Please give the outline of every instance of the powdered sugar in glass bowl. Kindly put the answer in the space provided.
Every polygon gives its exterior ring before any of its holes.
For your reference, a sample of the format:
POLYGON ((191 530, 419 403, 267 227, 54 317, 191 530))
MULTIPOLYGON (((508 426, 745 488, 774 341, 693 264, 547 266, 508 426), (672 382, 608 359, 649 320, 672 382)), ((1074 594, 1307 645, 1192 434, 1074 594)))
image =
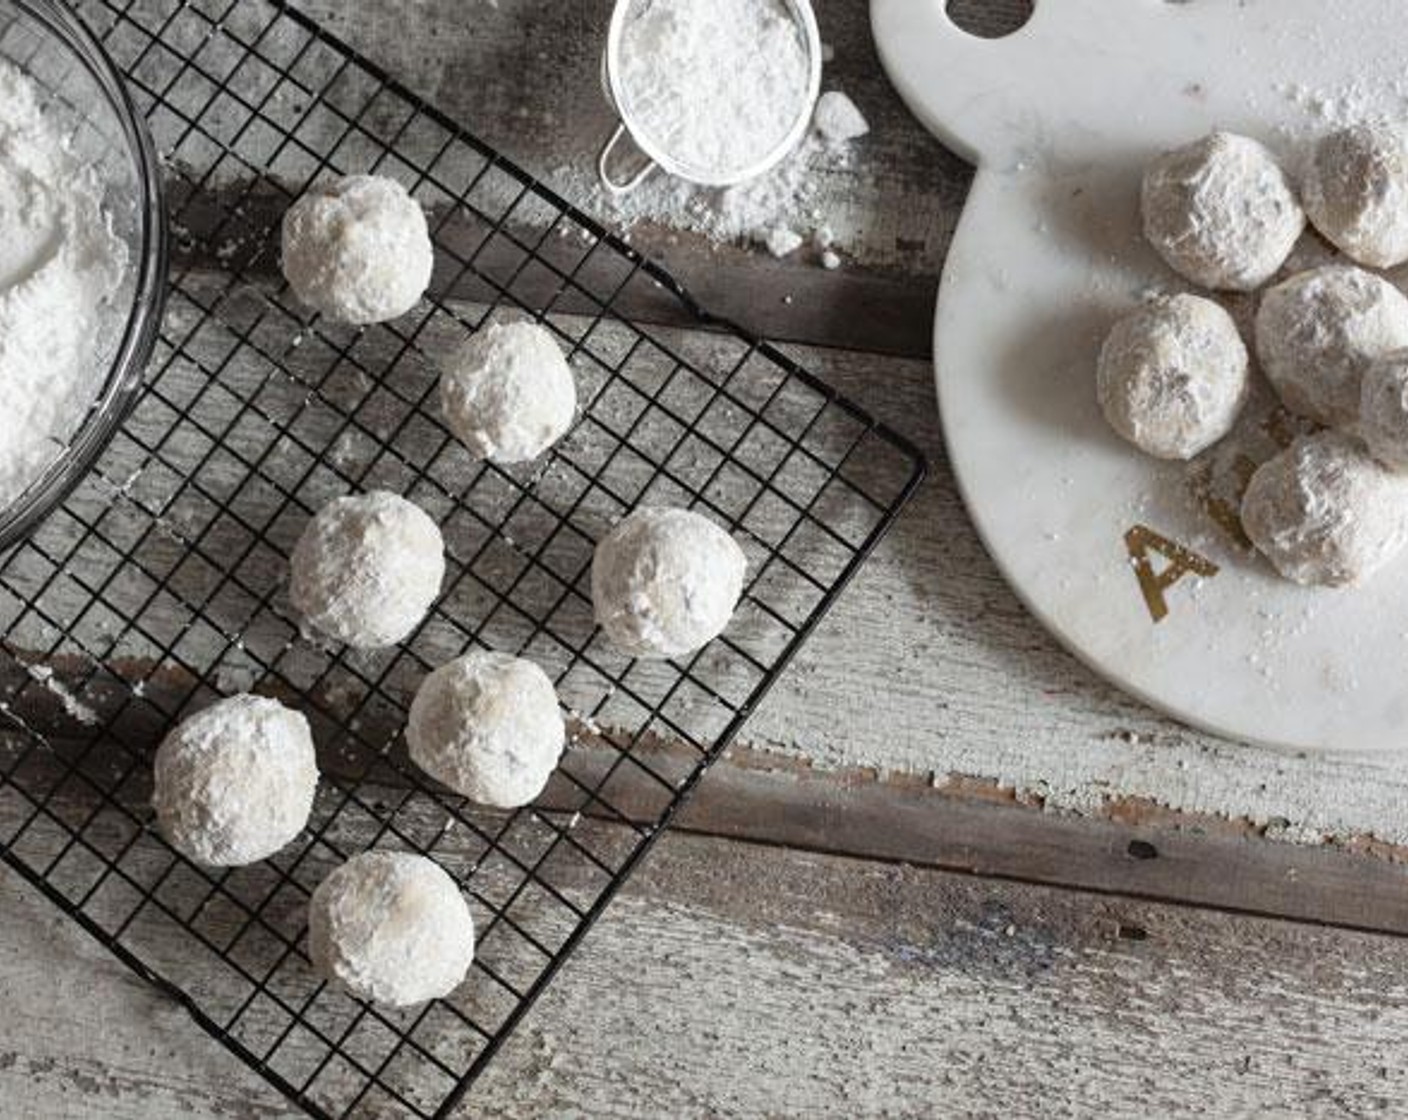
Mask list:
POLYGON ((9 96, 0 110, 0 234, 9 245, 0 258, 0 323, 10 314, 13 338, 25 346, 7 353, 0 344, 0 409, 42 391, 33 379, 16 373, 15 355, 38 354, 62 373, 60 389, 33 412, 39 432, 27 432, 13 424, 0 454, 0 552, 24 538, 72 489, 91 468, 133 404, 160 325, 166 286, 166 222, 159 166, 147 128, 100 43, 60 0, 0 0, 0 84, 9 96), (34 239, 33 254, 13 249, 26 236, 34 239), (72 169, 73 181, 52 182, 72 169), (79 327, 63 321, 71 309, 79 327), (52 250, 43 242, 54 229, 52 250))

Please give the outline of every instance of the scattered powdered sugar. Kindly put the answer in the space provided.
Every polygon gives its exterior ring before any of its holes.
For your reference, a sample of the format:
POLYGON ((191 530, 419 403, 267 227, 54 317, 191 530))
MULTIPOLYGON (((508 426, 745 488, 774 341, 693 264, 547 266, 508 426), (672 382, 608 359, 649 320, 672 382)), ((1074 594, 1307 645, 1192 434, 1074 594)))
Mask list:
POLYGON ((780 226, 769 233, 766 240, 766 247, 773 256, 781 258, 789 255, 801 247, 805 239, 788 226, 780 226))
POLYGON ((814 115, 814 127, 819 136, 829 144, 836 145, 849 143, 868 134, 869 123, 851 99, 842 92, 833 90, 821 94, 814 115))
POLYGON ((52 668, 46 665, 30 664, 25 667, 30 677, 44 685, 60 702, 68 715, 78 722, 87 726, 96 726, 99 722, 98 713, 72 693, 64 683, 55 676, 52 668))
POLYGON ((789 10, 777 0, 637 0, 626 20, 621 39, 619 84, 625 112, 637 133, 707 182, 725 181, 769 160, 788 138, 803 112, 811 72, 806 48, 789 10))
POLYGON ((1391 81, 1372 81, 1362 77, 1351 79, 1333 87, 1311 87, 1299 82, 1282 82, 1276 88, 1284 98, 1304 111, 1309 117, 1332 126, 1346 126, 1370 122, 1408 118, 1408 78, 1397 74, 1391 81))
POLYGON ((853 141, 829 142, 814 126, 797 146, 777 167, 760 177, 723 190, 701 187, 658 172, 633 192, 615 197, 601 187, 592 171, 576 166, 560 166, 553 175, 569 194, 588 199, 592 207, 606 214, 613 223, 628 230, 639 223, 654 223, 702 235, 719 244, 747 242, 762 244, 781 257, 797 250, 806 239, 804 231, 809 231, 818 250, 825 253, 837 240, 830 221, 822 209, 821 186, 828 172, 853 167, 856 147, 853 141))
POLYGON ((5 405, 0 410, 0 506, 11 502, 60 455, 95 399, 106 371, 100 356, 107 318, 127 265, 127 246, 114 232, 102 201, 103 190, 93 169, 81 160, 40 107, 40 93, 32 80, 8 63, 0 62, 0 297, 0 391, 5 405))

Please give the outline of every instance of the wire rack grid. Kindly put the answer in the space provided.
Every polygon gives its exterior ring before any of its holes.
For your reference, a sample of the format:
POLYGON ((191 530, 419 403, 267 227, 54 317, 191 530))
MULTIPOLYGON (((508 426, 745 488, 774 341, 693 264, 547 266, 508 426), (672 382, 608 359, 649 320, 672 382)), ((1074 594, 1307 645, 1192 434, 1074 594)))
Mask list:
MULTIPOLYGON (((203 1028, 314 1116, 445 1115, 451 1111, 893 522, 925 472, 918 452, 774 349, 704 315, 666 274, 296 11, 273 0, 86 0, 78 9, 127 76, 165 160, 176 249, 166 322, 140 400, 97 468, 35 535, 0 561, 0 848, 6 861, 128 965, 180 1002, 203 1028), (150 828, 150 756, 180 715, 241 689, 296 702, 312 721, 324 778, 307 832, 279 856, 253 867, 218 872, 184 861, 150 828), (309 892, 347 856, 377 845, 425 852, 454 876, 470 899, 479 935, 472 974, 452 997, 402 1012, 363 1004, 314 976, 303 949, 309 892), (540 802, 516 813, 484 812, 428 782, 405 758, 400 730, 413 689, 430 669, 476 645, 530 656, 548 671, 572 717, 569 749, 540 802), (302 637, 286 601, 287 556, 310 515, 331 497, 376 487, 406 494, 434 516, 446 534, 448 574, 441 602, 400 648, 368 654, 323 647, 302 637), (431 215, 438 262, 431 295, 406 319, 358 332, 306 317, 277 277, 277 226, 284 207, 318 177, 364 171, 395 176, 431 215), (749 555, 749 585, 727 635, 690 660, 637 664, 613 652, 593 625, 588 577, 594 541, 639 504, 690 505, 728 526, 749 555), (575 429, 543 464, 517 471, 471 461, 437 416, 434 355, 505 313, 545 322, 569 351, 584 407, 575 429), (683 310, 713 332, 638 325, 683 310)), ((21 55, 5 31, 0 50, 21 55)))

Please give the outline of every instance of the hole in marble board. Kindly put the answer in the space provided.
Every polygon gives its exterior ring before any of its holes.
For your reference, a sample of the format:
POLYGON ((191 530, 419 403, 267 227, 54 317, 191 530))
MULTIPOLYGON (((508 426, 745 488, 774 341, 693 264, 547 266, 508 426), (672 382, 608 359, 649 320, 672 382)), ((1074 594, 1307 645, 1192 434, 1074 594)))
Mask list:
POLYGON ((1001 39, 1021 29, 1030 20, 1034 7, 1034 0, 947 0, 947 12, 951 21, 962 30, 977 37, 988 39, 1001 39))

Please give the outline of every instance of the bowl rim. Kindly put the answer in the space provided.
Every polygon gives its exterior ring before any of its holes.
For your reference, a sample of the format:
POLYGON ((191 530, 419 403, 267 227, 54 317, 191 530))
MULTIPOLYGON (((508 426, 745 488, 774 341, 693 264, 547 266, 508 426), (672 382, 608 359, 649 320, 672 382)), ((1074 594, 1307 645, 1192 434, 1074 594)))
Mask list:
POLYGON ((124 79, 99 39, 63 0, 12 0, 14 7, 46 27, 71 50, 110 101, 137 166, 142 242, 132 305, 103 386, 69 445, 0 515, 0 557, 29 536, 39 523, 60 506, 86 476, 126 419, 142 390, 145 369, 152 355, 165 312, 169 266, 166 194, 155 146, 145 120, 132 99, 124 79))

